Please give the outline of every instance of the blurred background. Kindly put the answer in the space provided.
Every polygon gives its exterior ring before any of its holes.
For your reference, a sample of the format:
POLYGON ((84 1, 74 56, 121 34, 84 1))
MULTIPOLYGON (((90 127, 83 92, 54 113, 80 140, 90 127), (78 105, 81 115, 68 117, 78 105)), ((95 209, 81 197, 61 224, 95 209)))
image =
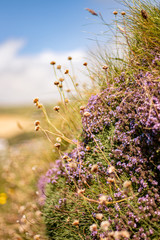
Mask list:
MULTIPOLYGON (((67 1, 63 0, 59 1, 53 0, 30 0, 26 1, 16 0, 1 0, 0 3, 0 90, 0 138, 9 138, 21 133, 23 129, 32 130, 32 119, 33 109, 32 102, 34 97, 39 97, 41 102, 53 104, 59 98, 57 90, 53 83, 54 81, 54 72, 50 62, 54 60, 57 64, 61 64, 65 69, 67 66, 67 57, 72 55, 75 70, 78 76, 78 82, 86 82, 85 75, 81 73, 83 69, 83 63, 86 59, 88 50, 95 48, 97 39, 100 39, 104 32, 107 30, 96 16, 92 16, 85 8, 90 8, 103 15, 107 23, 111 24, 113 20, 113 10, 118 10, 122 5, 116 1, 110 0, 87 0, 75 1, 71 0, 67 1)), ((111 41, 109 33, 105 38, 109 41, 111 41)), ((1 149, 4 142, 1 139, 1 149)))

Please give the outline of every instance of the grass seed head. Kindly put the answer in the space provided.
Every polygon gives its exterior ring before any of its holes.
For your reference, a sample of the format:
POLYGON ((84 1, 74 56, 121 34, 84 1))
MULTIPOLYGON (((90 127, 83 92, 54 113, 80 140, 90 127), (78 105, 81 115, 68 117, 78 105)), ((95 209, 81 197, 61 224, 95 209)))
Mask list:
POLYGON ((85 9, 93 15, 98 16, 98 15, 94 10, 87 8, 85 9))
POLYGON ((72 225, 77 226, 79 226, 79 220, 74 220, 72 224, 72 225))
POLYGON ((57 112, 59 112, 60 108, 59 106, 55 106, 53 109, 57 112))
POLYGON ((121 13, 122 16, 125 16, 126 14, 123 10, 121 13))
POLYGON ((107 71, 109 67, 106 65, 105 65, 101 68, 106 71, 107 71))
POLYGON ((72 58, 71 56, 70 56, 68 56, 68 60, 70 60, 71 62, 72 58))
POLYGON ((131 182, 131 181, 126 180, 123 184, 123 186, 125 189, 130 188, 132 183, 131 182))
POLYGON ((106 221, 101 222, 101 228, 103 231, 107 231, 110 225, 109 221, 106 220, 106 221))
POLYGON ((40 125, 40 121, 38 120, 37 119, 34 123, 35 127, 36 126, 40 125))
POLYGON ((103 214, 101 213, 97 213, 96 215, 96 219, 101 220, 102 220, 103 216, 103 214))
POLYGON ((58 86, 59 85, 59 81, 55 81, 54 84, 54 85, 58 86))
POLYGON ((39 98, 35 98, 33 101, 33 103, 35 103, 36 104, 39 100, 39 98))
POLYGON ((64 78, 59 78, 59 81, 62 82, 64 81, 64 78))
POLYGON ((96 231, 97 231, 97 224, 92 224, 89 228, 91 232, 96 231))
POLYGON ((61 69, 61 65, 57 65, 57 69, 60 70, 61 69))
POLYGON ((35 129, 35 131, 39 131, 40 127, 38 126, 36 126, 35 129))
POLYGON ((55 61, 51 61, 50 63, 51 65, 55 65, 57 63, 55 61))
POLYGON ((68 74, 69 72, 69 70, 67 68, 64 73, 64 74, 68 74))
POLYGON ((118 14, 118 11, 113 11, 113 14, 116 15, 118 14))
POLYGON ((84 117, 90 117, 92 115, 90 113, 86 111, 85 113, 84 111, 84 117))
POLYGON ((86 62, 84 62, 83 65, 86 66, 89 64, 86 62))
POLYGON ((58 150, 60 148, 61 144, 59 143, 55 143, 54 145, 58 150))
POLYGON ((94 164, 91 169, 91 172, 97 172, 98 170, 98 165, 96 164, 94 164))

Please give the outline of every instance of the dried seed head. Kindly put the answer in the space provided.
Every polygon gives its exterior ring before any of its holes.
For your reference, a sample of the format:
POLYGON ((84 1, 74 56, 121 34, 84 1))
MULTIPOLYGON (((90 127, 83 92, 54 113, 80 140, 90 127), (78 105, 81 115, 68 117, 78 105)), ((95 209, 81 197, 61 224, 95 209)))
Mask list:
POLYGON ((126 188, 130 188, 131 186, 131 181, 126 180, 123 184, 123 187, 126 188))
POLYGON ((98 16, 98 15, 94 10, 87 8, 85 9, 93 15, 98 16))
POLYGON ((101 220, 102 220, 103 216, 103 214, 102 213, 98 213, 97 215, 96 213, 96 219, 101 220))
POLYGON ((70 56, 69 55, 68 60, 72 60, 72 57, 70 56))
POLYGON ((119 231, 115 231, 113 236, 114 236, 115 239, 120 239, 121 237, 120 232, 119 231))
POLYGON ((58 112, 59 112, 60 108, 59 106, 55 106, 53 109, 58 112))
POLYGON ((24 206, 20 206, 19 211, 18 209, 18 213, 23 214, 26 209, 26 207, 24 206))
POLYGON ((65 100, 65 103, 68 103, 69 101, 69 99, 67 97, 65 100))
POLYGON ((59 81, 55 81, 54 84, 55 85, 59 85, 59 81))
POLYGON ((99 202, 100 204, 104 204, 106 202, 107 198, 107 196, 103 195, 99 197, 99 202))
POLYGON ((64 74, 68 74, 69 72, 69 70, 67 68, 64 73, 64 74))
POLYGON ((109 183, 114 183, 115 181, 116 180, 112 177, 108 177, 107 180, 109 183))
POLYGON ((55 143, 54 146, 59 149, 61 145, 60 143, 55 143))
POLYGON ((42 108, 42 104, 37 103, 39 104, 35 105, 39 108, 42 108))
POLYGON ((94 164, 91 169, 91 172, 97 172, 98 170, 98 165, 96 164, 94 164))
POLYGON ((68 93, 72 91, 69 89, 67 89, 66 92, 68 92, 68 93))
POLYGON ((64 160, 67 160, 68 158, 67 154, 66 156, 65 154, 63 157, 64 160))
POLYGON ((141 14, 143 18, 147 20, 148 16, 147 12, 145 10, 141 10, 141 14))
POLYGON ((77 164, 74 162, 69 162, 68 165, 70 168, 75 169, 77 168, 77 164))
POLYGON ((126 14, 123 10, 121 13, 122 16, 126 15, 126 14))
POLYGON ((85 189, 78 189, 77 191, 78 195, 83 194, 85 191, 85 189))
POLYGON ((91 150, 91 147, 87 146, 86 145, 86 150, 89 151, 91 150))
POLYGON ((50 63, 51 65, 55 65, 57 63, 55 61, 51 61, 50 63))
POLYGON ((118 11, 113 11, 113 14, 116 15, 118 14, 118 11))
POLYGON ((33 103, 37 103, 39 100, 39 98, 35 98, 33 101, 33 103))
POLYGON ((96 224, 92 224, 89 228, 91 232, 96 231, 97 231, 97 225, 96 224))
POLYGON ((109 226, 110 226, 110 225, 109 221, 104 221, 102 222, 101 223, 101 228, 103 231, 107 231, 109 226))
POLYGON ((78 82, 77 84, 76 82, 75 86, 79 86, 78 82))
POLYGON ((38 131, 39 130, 39 126, 36 126, 35 129, 35 131, 38 131))
POLYGON ((121 236, 125 238, 129 238, 130 236, 129 232, 125 230, 121 230, 123 231, 120 231, 121 236))
POLYGON ((57 65, 57 69, 61 70, 59 69, 61 69, 61 65, 57 65))
POLYGON ((85 106, 80 106, 80 110, 84 110, 85 108, 85 106))
POLYGON ((40 121, 38 120, 37 119, 34 123, 35 127, 36 126, 40 125, 40 121))
POLYGON ((115 172, 115 167, 114 166, 110 166, 108 169, 108 173, 112 173, 115 172))
POLYGON ((106 69, 107 71, 109 67, 106 65, 105 65, 101 68, 106 71, 106 69))
POLYGON ((40 235, 35 235, 34 238, 34 240, 40 240, 40 235))
POLYGON ((90 113, 86 111, 85 113, 84 111, 84 117, 90 117, 92 115, 90 113))
POLYGON ((57 136, 56 141, 60 143, 62 140, 59 136, 58 138, 57 136))
POLYGON ((63 88, 63 85, 61 84, 60 83, 58 87, 60 88, 63 88))
POLYGON ((79 220, 74 220, 72 224, 72 225, 77 226, 79 225, 79 220))
POLYGON ((59 78, 59 81, 62 82, 64 81, 64 78, 59 78))
POLYGON ((83 65, 86 66, 89 64, 86 62, 84 62, 83 65))

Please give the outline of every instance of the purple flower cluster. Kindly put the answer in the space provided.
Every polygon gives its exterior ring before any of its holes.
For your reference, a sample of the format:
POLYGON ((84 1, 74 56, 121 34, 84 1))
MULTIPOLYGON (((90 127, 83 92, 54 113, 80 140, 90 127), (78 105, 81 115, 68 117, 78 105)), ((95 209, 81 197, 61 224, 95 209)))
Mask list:
MULTIPOLYGON (((64 178, 67 185, 71 184, 76 186, 74 196, 78 197, 78 189, 87 191, 87 199, 95 200, 100 199, 96 207, 92 213, 92 217, 96 218, 96 213, 103 213, 107 218, 112 227, 112 231, 121 231, 126 230, 130 232, 132 240, 141 239, 147 240, 152 239, 158 239, 158 223, 160 219, 160 184, 158 176, 160 168, 160 152, 159 148, 160 144, 160 85, 151 73, 142 73, 135 76, 135 80, 126 85, 126 78, 124 73, 114 81, 118 83, 118 87, 110 86, 102 92, 90 98, 85 110, 81 111, 83 128, 83 143, 77 144, 77 147, 70 153, 64 154, 61 159, 56 161, 53 167, 49 169, 45 177, 40 180, 39 184, 41 193, 44 193, 44 183, 57 184, 58 179, 64 178), (108 149, 104 142, 98 135, 104 131, 109 131, 114 126, 113 138, 109 138, 110 149, 108 149), (114 172, 108 169, 110 165, 102 159, 105 153, 109 157, 110 163, 115 170, 114 172), (102 190, 104 186, 113 193, 103 197, 102 190), (92 141, 91 150, 87 149, 87 145, 92 141), (84 116, 84 112, 89 112, 88 117, 84 116), (91 191, 92 187, 96 189, 96 193, 91 191), (92 162, 88 159, 92 153, 92 162), (124 180, 128 180, 125 185, 123 185, 124 180)), ((91 232, 91 239, 99 239, 100 234, 103 238, 111 236, 111 228, 107 231, 98 233, 98 230, 91 232)), ((61 197, 56 208, 60 208, 67 200, 61 197)))

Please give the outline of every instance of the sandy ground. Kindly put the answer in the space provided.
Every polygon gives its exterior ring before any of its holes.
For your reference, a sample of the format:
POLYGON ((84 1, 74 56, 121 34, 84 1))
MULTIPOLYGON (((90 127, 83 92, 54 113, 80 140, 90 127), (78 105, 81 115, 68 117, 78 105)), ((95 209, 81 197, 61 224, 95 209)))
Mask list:
POLYGON ((34 125, 32 121, 31 120, 21 116, 17 115, 2 114, 4 115, 0 115, 0 138, 6 138, 14 136, 21 133, 25 131, 26 132, 30 131, 30 130, 34 129, 34 125))

